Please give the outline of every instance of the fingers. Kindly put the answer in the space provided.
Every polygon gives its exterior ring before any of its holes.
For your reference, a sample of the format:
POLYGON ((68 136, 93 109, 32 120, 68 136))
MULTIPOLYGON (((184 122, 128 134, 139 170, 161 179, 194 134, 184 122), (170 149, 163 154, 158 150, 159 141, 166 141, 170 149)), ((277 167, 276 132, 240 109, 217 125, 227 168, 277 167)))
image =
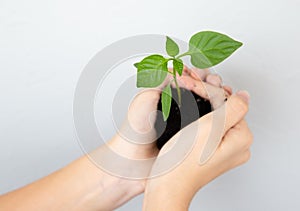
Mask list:
POLYGON ((222 145, 229 150, 233 154, 237 156, 236 162, 235 165, 239 165, 244 163, 248 161, 249 160, 251 155, 250 151, 250 147, 253 142, 253 135, 248 126, 245 120, 243 119, 227 132, 223 139, 222 145))
MULTIPOLYGON (((176 72, 176 76, 179 88, 180 87, 189 90, 191 89, 191 84, 193 83, 189 83, 192 81, 186 80, 187 81, 182 80, 182 77, 188 78, 191 78, 191 69, 190 69, 186 66, 185 65, 182 74, 182 76, 179 76, 178 72, 177 74, 176 72)), ((176 88, 176 85, 174 81, 172 81, 173 79, 173 75, 171 74, 167 74, 167 76, 164 81, 161 85, 157 87, 158 89, 163 90, 171 81, 171 86, 174 88, 176 88)), ((173 72, 173 69, 171 68, 169 68, 169 72, 173 72)))
POLYGON ((211 74, 208 69, 196 69, 198 68, 189 69, 186 65, 184 68, 184 74, 182 75, 190 76, 195 80, 207 82, 207 83, 217 87, 222 87, 228 95, 231 95, 232 93, 232 88, 229 86, 222 86, 222 78, 217 74, 211 74))
POLYGON ((190 80, 193 80, 193 86, 191 87, 191 91, 192 91, 203 98, 209 100, 210 95, 209 92, 213 90, 215 87, 202 81, 197 80, 193 79, 190 80))
MULTIPOLYGON (((180 87, 182 87, 188 90, 192 91, 199 96, 207 100, 209 100, 214 110, 218 108, 223 105, 226 98, 226 97, 230 95, 227 91, 220 87, 221 81, 220 77, 216 75, 214 75, 209 79, 214 82, 217 86, 211 84, 207 82, 204 82, 200 80, 197 80, 192 77, 188 75, 184 75, 182 76, 177 78, 180 87)), ((231 91, 230 88, 229 91, 231 91)))
POLYGON ((178 84, 183 86, 183 88, 190 90, 194 92, 198 95, 206 99, 209 99, 209 96, 207 92, 206 87, 207 85, 211 87, 213 87, 213 86, 206 83, 200 80, 194 78, 189 75, 182 75, 181 77, 177 77, 178 84))
MULTIPOLYGON (((192 91, 196 94, 205 99, 210 101, 211 104, 213 109, 214 110, 222 106, 228 97, 232 94, 232 90, 230 86, 222 86, 222 80, 220 76, 216 74, 209 74, 209 70, 189 69, 185 66, 184 73, 182 76, 178 76, 177 79, 179 86, 188 90, 192 91), (197 73, 197 77, 196 75, 192 73, 197 73), (201 75, 201 79, 199 75, 201 75)), ((172 87, 175 87, 174 83, 172 87)))
POLYGON ((190 68, 189 69, 186 65, 184 68, 183 75, 187 75, 192 77, 193 78, 197 80, 201 80, 204 81, 209 73, 209 70, 207 69, 190 68))
POLYGON ((228 95, 232 95, 232 88, 230 86, 224 85, 223 88, 228 95))
POLYGON ((220 76, 216 74, 209 74, 206 78, 206 82, 217 87, 222 87, 222 80, 220 76))
MULTIPOLYGON (((232 94, 232 89, 228 86, 222 86, 222 80, 220 76, 216 74, 210 74, 208 69, 202 70, 196 68, 190 69, 185 65, 182 76, 177 75, 177 80, 179 87, 192 91, 196 94, 207 100, 209 100, 212 106, 213 110, 214 110, 222 106, 226 100, 226 98, 232 94)), ((171 84, 174 89, 176 86, 173 80, 171 84)), ((166 84, 165 82, 162 86, 162 89, 166 84)), ((170 81, 171 79, 169 78, 165 81, 170 81)))
POLYGON ((224 132, 226 132, 231 128, 241 121, 245 116, 248 111, 249 94, 245 91, 241 91, 229 97, 226 103, 225 104, 225 119, 226 117, 224 128, 224 132))
MULTIPOLYGON (((162 90, 169 84, 172 79, 172 75, 171 74, 167 74, 166 78, 165 79, 157 88, 157 89, 162 90)), ((170 71, 172 71, 171 68, 170 71)))
POLYGON ((199 81, 197 81, 193 84, 196 84, 192 87, 192 91, 198 95, 210 101, 211 104, 213 109, 214 110, 218 108, 223 105, 226 98, 226 97, 230 95, 230 94, 223 89, 224 88, 217 87, 208 83, 199 81))
POLYGON ((138 92, 134 98, 133 100, 133 104, 136 106, 141 106, 146 102, 154 102, 151 104, 158 102, 158 101, 160 97, 160 90, 155 88, 148 88, 138 92))
MULTIPOLYGON (((191 77, 192 76, 186 75, 181 75, 183 76, 177 77, 177 79, 179 86, 188 90, 192 90, 195 85, 196 81, 196 80, 191 77)), ((204 86, 203 89, 201 93, 203 95, 205 92, 204 86)), ((202 82, 197 80, 198 83, 200 83, 202 82)), ((200 93, 199 95, 201 96, 200 93)))
MULTIPOLYGON (((222 79, 218 74, 208 74, 205 80, 206 82, 207 83, 214 86, 215 87, 222 88, 224 91, 224 93, 223 93, 225 97, 227 97, 231 95, 232 95, 232 88, 229 86, 224 85, 223 87, 222 82, 223 84, 222 79)), ((223 100, 222 97, 221 100, 223 100)))
POLYGON ((237 93, 237 94, 230 96, 226 103, 218 109, 201 118, 200 117, 200 121, 205 121, 208 119, 209 124, 211 124, 211 131, 207 143, 204 147, 201 154, 200 161, 201 165, 208 161, 215 151, 223 139, 224 135, 232 128, 236 126, 245 116, 248 110, 248 101, 244 100, 245 94, 237 93))
POLYGON ((231 141, 235 143, 239 143, 245 151, 248 150, 251 145, 253 141, 253 135, 249 128, 247 123, 244 118, 242 120, 229 130, 225 136, 224 137, 224 142, 226 138, 229 141, 231 141))
POLYGON ((190 75, 191 71, 186 65, 184 65, 184 69, 183 70, 182 75, 190 75))
POLYGON ((127 117, 128 120, 134 130, 140 132, 145 132, 149 131, 154 123, 156 116, 152 116, 154 115, 156 110, 157 110, 157 105, 160 98, 160 91, 157 89, 147 89, 140 91, 134 98, 130 104, 127 117))
POLYGON ((253 142, 253 135, 251 131, 248 126, 247 122, 243 119, 243 120, 233 127, 232 129, 239 132, 239 139, 241 143, 241 144, 245 151, 248 151, 253 142), (243 137, 243 139, 240 138, 243 137))

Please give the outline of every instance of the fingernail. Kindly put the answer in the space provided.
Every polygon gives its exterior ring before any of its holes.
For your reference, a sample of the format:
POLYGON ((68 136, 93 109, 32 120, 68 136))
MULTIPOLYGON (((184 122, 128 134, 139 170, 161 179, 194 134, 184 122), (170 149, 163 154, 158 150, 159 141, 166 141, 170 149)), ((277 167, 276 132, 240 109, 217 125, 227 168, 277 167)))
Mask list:
POLYGON ((238 91, 236 94, 240 97, 247 103, 249 103, 250 99, 250 95, 247 91, 243 90, 242 91, 238 91))

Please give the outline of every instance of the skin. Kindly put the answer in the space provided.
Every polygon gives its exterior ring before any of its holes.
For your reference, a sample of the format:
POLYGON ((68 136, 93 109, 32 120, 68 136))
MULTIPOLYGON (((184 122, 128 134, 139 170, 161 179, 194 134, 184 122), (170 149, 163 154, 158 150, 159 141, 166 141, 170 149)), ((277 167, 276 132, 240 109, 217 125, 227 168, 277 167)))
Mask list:
MULTIPOLYGON (((194 195, 204 186, 212 180, 222 174, 248 161, 250 157, 250 147, 253 141, 253 137, 244 118, 248 110, 249 95, 243 91, 229 97, 225 105, 226 115, 225 127, 222 137, 222 141, 214 155, 208 162, 203 165, 199 165, 199 156, 207 138, 212 124, 212 113, 207 115, 181 130, 181 136, 186 136, 189 132, 189 128, 194 124, 198 124, 202 129, 190 154, 174 169, 161 176, 148 180, 145 193, 143 210, 172 210, 176 211, 187 210, 194 195)), ((171 147, 176 139, 173 137, 162 149, 159 154, 156 163, 159 163, 160 156, 171 147)))
MULTIPOLYGON (((187 174, 182 176, 182 185, 179 186, 185 196, 180 201, 175 201, 174 205, 178 202, 182 206, 187 206, 189 201, 198 189, 217 176, 242 162, 238 160, 246 150, 238 146, 236 142, 237 137, 245 137, 241 142, 249 136, 248 132, 245 128, 246 123, 242 121, 231 121, 231 127, 224 137, 221 149, 208 164, 200 168, 193 162, 194 156, 189 157, 188 162, 165 175, 159 179, 151 180, 147 182, 145 179, 141 180, 133 180, 116 177, 109 174, 102 170, 92 163, 90 159, 86 156, 81 157, 65 167, 47 176, 24 187, 0 196, 0 210, 87 210, 111 210, 115 209, 142 192, 147 188, 144 207, 145 210, 163 210, 157 207, 152 209, 151 204, 161 204, 160 201, 165 198, 169 200, 164 209, 171 210, 175 209, 167 209, 167 206, 172 204, 173 199, 180 198, 180 194, 174 194, 174 197, 167 197, 173 189, 168 187, 173 184, 166 179, 174 180, 178 177, 180 169, 184 170, 192 165, 193 170, 190 176, 187 174), (159 189, 162 192, 156 196, 162 196, 156 198, 154 192, 159 189), (191 183, 184 181, 189 179, 191 183), (228 144, 223 146, 223 142, 228 144)), ((128 110, 128 121, 124 124, 130 124, 138 134, 147 132, 145 138, 148 143, 143 145, 131 143, 126 140, 118 133, 108 142, 108 146, 116 152, 126 157, 134 159, 144 159, 156 157, 159 152, 156 147, 155 143, 150 142, 156 135, 152 128, 155 121, 155 111, 162 87, 158 89, 149 90, 138 95, 133 101, 128 110)), ((231 88, 221 87, 221 80, 219 76, 215 75, 210 75, 208 71, 191 70, 185 67, 183 76, 178 78, 181 86, 191 90, 203 97, 208 98, 205 90, 211 89, 208 93, 223 93, 215 95, 213 104, 215 108, 224 103, 224 90, 227 95, 231 95, 231 88)), ((204 117, 199 120, 202 124, 206 125, 210 124, 209 116, 204 117)), ((233 106, 241 103, 238 101, 230 100, 233 106)), ((161 150, 167 150, 168 144, 161 150)), ((199 145, 201 145, 201 137, 199 137, 199 145)), ((205 137, 205 133, 201 136, 205 137)), ((102 147, 96 150, 101 150, 102 147)))

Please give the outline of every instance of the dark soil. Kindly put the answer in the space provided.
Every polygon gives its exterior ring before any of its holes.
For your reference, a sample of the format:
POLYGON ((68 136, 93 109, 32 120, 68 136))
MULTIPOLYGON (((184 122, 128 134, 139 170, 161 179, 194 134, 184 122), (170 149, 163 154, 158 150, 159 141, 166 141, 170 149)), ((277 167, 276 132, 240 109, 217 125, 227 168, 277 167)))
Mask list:
MULTIPOLYGON (((173 96, 170 113, 168 120, 167 118, 167 123, 166 128, 164 125, 166 124, 163 119, 162 113, 160 112, 158 113, 156 121, 154 126, 156 130, 157 134, 162 134, 157 140, 157 146, 160 150, 164 144, 181 129, 196 120, 208 113, 211 112, 211 105, 209 101, 202 98, 192 92, 185 89, 181 89, 181 106, 179 107, 177 103, 178 101, 178 97, 176 89, 172 87, 172 96, 173 96), (165 128, 164 132, 162 130, 165 128)), ((159 101, 157 109, 161 111, 162 110, 161 103, 160 99, 159 101)))

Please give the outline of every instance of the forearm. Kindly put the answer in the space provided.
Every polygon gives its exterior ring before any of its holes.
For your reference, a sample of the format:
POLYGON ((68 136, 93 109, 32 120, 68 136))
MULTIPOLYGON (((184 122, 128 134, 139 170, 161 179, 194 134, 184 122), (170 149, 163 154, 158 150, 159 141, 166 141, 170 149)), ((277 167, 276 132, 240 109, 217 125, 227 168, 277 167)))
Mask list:
POLYGON ((89 186, 93 183, 97 183, 98 178, 96 177, 101 175, 96 175, 86 160, 86 158, 82 158, 77 160, 66 167, 54 173, 35 182, 15 191, 9 193, 0 197, 0 208, 7 210, 53 210, 57 209, 61 210, 74 209, 75 207, 79 207, 86 203, 93 194, 97 194, 95 192, 101 188, 94 188, 93 191, 89 190, 89 186))
POLYGON ((140 192, 139 188, 134 188, 134 184, 130 181, 111 176, 98 168, 85 156, 84 156, 62 169, 50 175, 22 188, 4 195, 0 197, 0 210, 74 210, 112 210, 119 206, 140 192))

